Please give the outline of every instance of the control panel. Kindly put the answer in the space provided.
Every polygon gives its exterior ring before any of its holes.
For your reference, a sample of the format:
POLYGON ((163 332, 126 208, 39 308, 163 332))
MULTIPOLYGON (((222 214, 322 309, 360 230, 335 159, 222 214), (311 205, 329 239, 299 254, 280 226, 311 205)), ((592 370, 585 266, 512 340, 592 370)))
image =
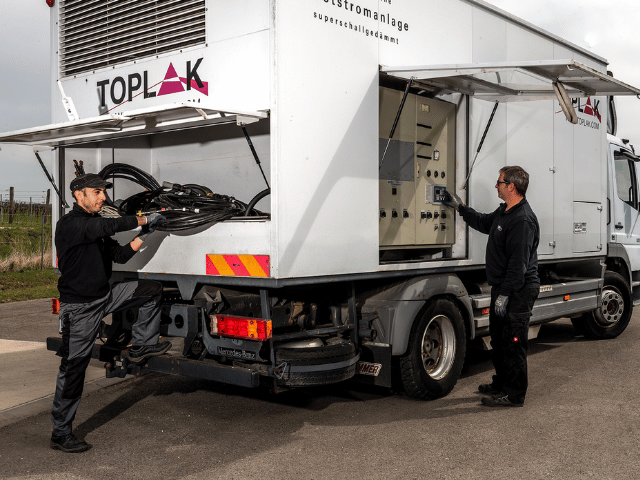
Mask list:
POLYGON ((455 105, 444 101, 408 94, 393 137, 390 142, 388 138, 404 92, 380 87, 379 154, 381 159, 386 149, 380 172, 380 215, 379 220, 381 248, 449 247, 454 241, 454 226, 455 216, 452 209, 442 204, 445 189, 454 190, 455 183, 455 105))

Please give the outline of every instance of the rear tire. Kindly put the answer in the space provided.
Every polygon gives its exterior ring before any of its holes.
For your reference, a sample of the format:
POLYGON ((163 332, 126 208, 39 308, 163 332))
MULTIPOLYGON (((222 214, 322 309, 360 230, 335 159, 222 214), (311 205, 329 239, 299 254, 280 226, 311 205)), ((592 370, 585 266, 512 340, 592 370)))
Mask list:
POLYGON ((407 353, 399 358, 399 363, 402 382, 406 393, 411 397, 423 399, 435 399, 447 395, 454 387, 460 375, 463 366, 466 349, 466 331, 464 321, 461 313, 457 306, 450 300, 442 298, 431 302, 423 309, 414 322, 409 340, 407 353))
POLYGON ((633 301, 630 286, 620 274, 610 271, 606 271, 604 279, 604 285, 602 295, 602 307, 599 309, 584 315, 576 321, 582 321, 582 326, 585 336, 591 339, 605 339, 614 338, 620 335, 627 327, 631 318, 633 307, 633 301))

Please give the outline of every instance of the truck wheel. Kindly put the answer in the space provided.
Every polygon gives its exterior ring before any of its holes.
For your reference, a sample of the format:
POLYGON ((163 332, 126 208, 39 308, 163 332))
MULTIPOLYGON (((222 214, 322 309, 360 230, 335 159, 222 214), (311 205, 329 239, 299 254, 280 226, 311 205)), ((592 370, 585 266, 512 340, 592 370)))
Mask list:
POLYGON ((604 280, 604 285, 602 295, 602 304, 601 308, 589 313, 583 315, 582 319, 585 336, 592 339, 603 339, 614 338, 621 334, 626 328, 630 320, 633 307, 633 303, 630 286, 620 274, 606 270, 604 280))
POLYGON ((280 377, 278 381, 280 385, 293 387, 298 386, 306 386, 323 385, 340 382, 349 379, 355 375, 356 367, 355 359, 356 355, 355 345, 350 342, 318 347, 292 348, 278 348, 275 353, 280 377), (296 371, 298 369, 304 371, 296 371))
POLYGON ((400 370, 402 382, 406 393, 410 396, 423 399, 433 399, 445 396, 453 389, 458 379, 463 366, 466 348, 466 331, 462 314, 452 301, 445 299, 439 299, 428 304, 418 316, 412 328, 407 353, 400 358, 400 370))

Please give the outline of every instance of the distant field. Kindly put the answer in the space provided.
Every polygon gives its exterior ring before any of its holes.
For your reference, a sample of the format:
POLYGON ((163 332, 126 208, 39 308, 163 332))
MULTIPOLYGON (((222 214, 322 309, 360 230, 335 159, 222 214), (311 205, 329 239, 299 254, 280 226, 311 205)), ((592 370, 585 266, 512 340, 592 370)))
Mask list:
POLYGON ((7 209, 4 209, 0 218, 0 303, 58 296, 57 285, 57 276, 52 266, 51 249, 51 225, 49 216, 45 217, 44 230, 42 222, 42 213, 34 213, 33 217, 28 211, 15 215, 10 225, 7 209), (43 232, 44 234, 44 253, 42 248, 43 244, 43 232), (41 271, 41 261, 44 267, 41 271))

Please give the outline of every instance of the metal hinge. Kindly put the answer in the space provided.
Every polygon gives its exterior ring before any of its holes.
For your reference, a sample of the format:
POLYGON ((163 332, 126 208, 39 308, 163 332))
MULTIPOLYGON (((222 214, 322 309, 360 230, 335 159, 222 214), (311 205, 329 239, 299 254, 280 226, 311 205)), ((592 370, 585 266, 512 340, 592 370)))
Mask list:
POLYGON ((556 171, 555 167, 551 166, 550 168, 549 166, 549 171, 553 172, 551 173, 556 173, 556 171))
POLYGON ((556 242, 554 241, 550 242, 549 241, 549 246, 555 248, 556 246, 556 242))

